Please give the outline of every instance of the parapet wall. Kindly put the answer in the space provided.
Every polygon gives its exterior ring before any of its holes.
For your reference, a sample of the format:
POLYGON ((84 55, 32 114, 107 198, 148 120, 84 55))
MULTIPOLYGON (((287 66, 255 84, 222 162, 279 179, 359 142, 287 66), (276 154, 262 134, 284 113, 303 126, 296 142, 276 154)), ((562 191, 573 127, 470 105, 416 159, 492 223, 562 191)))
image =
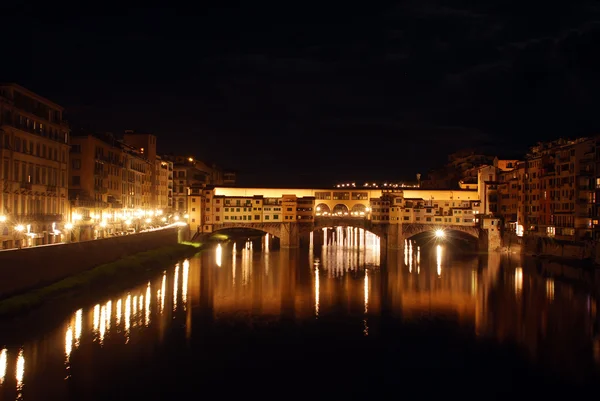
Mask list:
POLYGON ((584 259, 594 259, 596 255, 596 245, 593 241, 583 242, 584 241, 579 242, 556 240, 545 237, 527 236, 523 238, 524 248, 525 254, 531 254, 553 256, 562 258, 579 260, 584 259))
POLYGON ((31 289, 49 284, 92 268, 98 265, 115 261, 126 256, 178 243, 178 228, 170 228, 151 232, 66 244, 49 245, 17 250, 0 251, 0 299, 31 289))

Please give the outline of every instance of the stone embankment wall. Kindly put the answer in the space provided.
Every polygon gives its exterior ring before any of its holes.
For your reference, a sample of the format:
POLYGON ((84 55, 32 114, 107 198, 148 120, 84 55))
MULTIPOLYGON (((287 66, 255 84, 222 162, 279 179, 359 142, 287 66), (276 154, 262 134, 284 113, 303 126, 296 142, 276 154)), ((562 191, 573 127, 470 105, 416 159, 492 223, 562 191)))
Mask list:
POLYGON ((513 254, 520 254, 524 251, 523 242, 524 242, 522 237, 518 237, 514 232, 504 232, 502 236, 502 251, 513 254))
POLYGON ((126 256, 178 243, 178 228, 170 228, 161 230, 131 235, 66 244, 49 245, 17 250, 0 251, 0 299, 31 289, 52 283, 102 264, 118 260, 126 256))
POLYGON ((558 240, 545 237, 530 236, 522 238, 523 246, 523 250, 525 254, 530 254, 552 256, 568 259, 575 259, 579 260, 584 259, 590 259, 595 260, 597 252, 596 249, 596 243, 592 241, 582 241, 578 242, 558 240))

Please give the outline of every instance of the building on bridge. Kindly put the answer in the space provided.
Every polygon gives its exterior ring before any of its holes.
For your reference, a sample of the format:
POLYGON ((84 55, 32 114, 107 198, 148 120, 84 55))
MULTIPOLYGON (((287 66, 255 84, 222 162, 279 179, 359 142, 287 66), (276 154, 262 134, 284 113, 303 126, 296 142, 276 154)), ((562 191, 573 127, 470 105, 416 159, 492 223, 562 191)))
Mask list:
MULTIPOLYGON (((297 189, 206 187, 192 192, 188 202, 189 223, 193 232, 210 233, 229 228, 245 227, 261 230, 280 238, 282 246, 296 247, 303 235, 321 228, 342 225, 364 228, 380 236, 389 248, 402 248, 405 239, 422 232, 443 228, 461 231, 478 239, 484 238, 480 211, 482 203, 477 190, 370 189, 297 189)), ((493 221, 486 224, 486 234, 499 235, 497 223, 493 221)))

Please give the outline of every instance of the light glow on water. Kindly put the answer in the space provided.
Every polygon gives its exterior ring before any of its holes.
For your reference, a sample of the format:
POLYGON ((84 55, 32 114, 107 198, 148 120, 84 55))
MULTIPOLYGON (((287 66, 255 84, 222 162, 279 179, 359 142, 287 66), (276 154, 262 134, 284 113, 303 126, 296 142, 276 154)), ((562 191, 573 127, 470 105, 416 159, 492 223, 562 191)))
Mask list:
POLYGON ((354 271, 367 267, 379 267, 380 263, 380 238, 376 235, 361 228, 349 227, 337 227, 333 229, 323 229, 324 244, 321 250, 321 260, 322 268, 328 272, 328 276, 341 276, 350 271, 354 271), (331 230, 331 236, 327 233, 331 230))
MULTIPOLYGON (((341 321, 340 330, 347 330, 349 339, 365 336, 379 341, 383 326, 378 324, 390 316, 399 325, 443 317, 478 335, 494 335, 497 326, 504 328, 502 335, 526 346, 532 338, 558 344, 552 335, 547 335, 548 327, 569 331, 578 342, 593 350, 600 361, 600 336, 595 332, 596 304, 593 298, 584 303, 578 291, 566 291, 570 285, 548 277, 535 278, 535 271, 529 270, 525 281, 523 276, 525 267, 500 269, 501 257, 493 270, 480 258, 455 260, 450 243, 418 246, 418 242, 406 240, 404 249, 392 254, 388 249, 385 268, 376 265, 379 242, 363 230, 343 228, 329 231, 330 245, 314 249, 306 257, 305 250, 272 249, 270 254, 241 241, 237 251, 237 287, 236 282, 236 257, 231 258, 232 245, 222 246, 221 267, 211 252, 173 265, 153 278, 113 298, 100 297, 98 301, 68 314, 55 335, 44 331, 31 343, 16 341, 4 348, 0 347, 0 384, 9 389, 14 400, 14 380, 22 384, 25 379, 25 400, 30 386, 48 385, 51 389, 61 387, 52 382, 84 376, 99 385, 111 386, 105 378, 112 366, 118 366, 132 355, 142 355, 154 364, 152 348, 180 341, 176 333, 193 343, 215 320, 250 323, 263 319, 275 328, 284 319, 310 324, 317 329, 341 321), (524 300, 536 299, 529 307, 536 311, 535 318, 515 307, 515 293, 524 300), (28 376, 24 377, 25 355, 27 359, 28 376), (190 313, 172 313, 177 307, 190 313), (525 329, 531 332, 531 336, 521 335, 525 329)), ((321 231, 315 231, 315 245, 321 242, 321 231)))
POLYGON ((189 269, 189 260, 185 260, 183 263, 182 282, 182 301, 184 310, 186 310, 187 306, 188 287, 189 269))
POLYGON ((23 350, 21 349, 18 354, 16 363, 15 372, 15 376, 17 384, 17 389, 20 390, 23 388, 23 384, 25 369, 25 359, 23 350))
POLYGON ((8 362, 7 355, 8 352, 6 348, 5 348, 0 351, 0 383, 1 385, 4 381, 6 376, 8 362))
POLYGON ((436 257, 437 275, 440 276, 441 276, 442 270, 442 262, 443 250, 442 246, 438 244, 437 246, 436 244, 436 257))
POLYGON ((173 301, 173 311, 176 311, 177 307, 178 297, 179 275, 179 265, 178 263, 175 267, 173 283, 173 298, 172 303, 173 301))
POLYGON ((222 265, 222 249, 221 244, 218 244, 215 251, 216 255, 216 263, 218 267, 221 267, 222 265))

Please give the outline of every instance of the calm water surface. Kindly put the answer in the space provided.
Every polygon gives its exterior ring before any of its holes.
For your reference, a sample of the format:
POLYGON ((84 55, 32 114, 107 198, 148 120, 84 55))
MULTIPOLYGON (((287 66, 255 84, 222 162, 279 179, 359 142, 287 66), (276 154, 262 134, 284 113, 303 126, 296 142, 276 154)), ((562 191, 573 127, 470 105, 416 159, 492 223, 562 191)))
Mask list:
POLYGON ((121 294, 108 294, 94 304, 73 305, 73 312, 54 328, 0 334, 0 400, 55 400, 252 398, 269 399, 348 399, 445 396, 471 399, 532 396, 559 397, 565 391, 584 390, 597 379, 598 335, 597 300, 570 285, 540 276, 535 267, 522 266, 499 255, 469 258, 453 254, 453 247, 410 244, 403 252, 379 253, 376 240, 371 238, 366 249, 333 246, 312 250, 267 250, 260 241, 224 245, 168 268, 152 280, 121 294))

